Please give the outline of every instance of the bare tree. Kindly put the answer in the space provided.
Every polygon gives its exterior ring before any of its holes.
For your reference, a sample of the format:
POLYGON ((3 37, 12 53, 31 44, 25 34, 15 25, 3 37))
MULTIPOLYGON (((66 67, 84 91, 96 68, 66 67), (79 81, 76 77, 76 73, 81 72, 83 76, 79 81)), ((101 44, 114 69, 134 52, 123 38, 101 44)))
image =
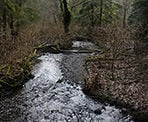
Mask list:
POLYGON ((123 27, 125 28, 127 24, 127 20, 128 12, 130 8, 131 2, 131 0, 125 0, 121 1, 123 2, 123 27))

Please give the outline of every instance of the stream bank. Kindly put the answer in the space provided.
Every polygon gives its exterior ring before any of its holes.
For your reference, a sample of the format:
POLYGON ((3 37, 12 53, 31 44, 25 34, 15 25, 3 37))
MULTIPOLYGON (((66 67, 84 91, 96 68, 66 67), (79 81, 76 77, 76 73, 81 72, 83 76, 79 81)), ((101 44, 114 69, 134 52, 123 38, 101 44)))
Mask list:
MULTIPOLYGON (((133 117, 136 122, 147 122, 148 118, 148 107, 147 100, 148 102, 147 85, 147 79, 146 75, 147 71, 147 67, 141 68, 137 59, 137 56, 133 53, 133 49, 132 48, 126 52, 129 55, 119 55, 118 59, 114 60, 110 57, 105 57, 103 53, 101 54, 95 54, 94 56, 90 56, 86 61, 86 66, 87 74, 85 78, 85 82, 83 86, 83 91, 87 94, 96 99, 100 100, 104 102, 105 101, 109 102, 111 104, 115 105, 115 104, 121 108, 126 108, 133 117), (114 64, 113 70, 112 68, 112 61, 114 64)), ((142 67, 144 65, 144 61, 143 63, 142 67)))
POLYGON ((0 99, 4 99, 6 97, 11 96, 11 94, 12 94, 16 91, 22 88, 22 87, 25 83, 26 82, 30 79, 34 77, 31 73, 32 67, 34 64, 34 60, 33 62, 35 55, 36 54, 30 54, 29 56, 24 58, 24 60, 20 61, 17 62, 13 64, 9 64, 5 65, 0 68, 0 99))
MULTIPOLYGON (((85 95, 82 91, 81 85, 84 80, 86 73, 84 65, 85 64, 85 60, 87 56, 93 55, 93 53, 73 53, 71 52, 66 54, 62 53, 56 54, 48 53, 44 53, 38 57, 39 62, 34 67, 32 73, 34 76, 34 78, 29 80, 23 87, 22 89, 18 90, 15 95, 5 99, 0 100, 0 121, 3 122, 99 122, 133 122, 132 118, 130 115, 123 113, 121 109, 117 109, 115 106, 111 106, 105 103, 104 104, 96 101, 85 95)), ((84 44, 88 45, 86 41, 84 44)), ((83 43, 79 43, 83 45, 83 43)))

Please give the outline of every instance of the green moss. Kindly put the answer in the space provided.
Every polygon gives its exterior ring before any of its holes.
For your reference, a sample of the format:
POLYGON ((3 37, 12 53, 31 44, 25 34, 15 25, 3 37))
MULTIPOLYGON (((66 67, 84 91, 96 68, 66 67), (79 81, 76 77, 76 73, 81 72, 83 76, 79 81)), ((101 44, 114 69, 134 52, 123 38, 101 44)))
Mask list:
POLYGON ((15 64, 9 64, 2 66, 1 65, 0 72, 0 96, 3 96, 4 95, 11 90, 12 91, 17 88, 21 86, 28 80, 33 77, 31 73, 31 72, 33 61, 32 59, 36 56, 35 52, 34 52, 29 55, 30 56, 23 58, 25 59, 20 62, 15 64))

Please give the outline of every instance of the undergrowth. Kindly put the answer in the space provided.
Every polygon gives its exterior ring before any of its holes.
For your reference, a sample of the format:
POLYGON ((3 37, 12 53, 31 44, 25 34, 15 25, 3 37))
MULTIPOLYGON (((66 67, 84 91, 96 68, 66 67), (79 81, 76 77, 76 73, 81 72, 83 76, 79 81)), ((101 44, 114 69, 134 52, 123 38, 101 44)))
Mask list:
POLYGON ((36 47, 41 47, 39 46, 48 44, 59 45, 56 47, 62 48, 66 48, 70 47, 72 43, 71 43, 70 39, 72 35, 71 33, 65 34, 62 29, 60 25, 55 26, 55 25, 48 25, 43 26, 42 24, 38 23, 37 23, 29 26, 28 26, 22 30, 17 38, 13 38, 9 36, 9 32, 6 33, 8 33, 5 39, 3 37, 3 33, 0 34, 0 92, 4 91, 10 88, 14 88, 24 84, 25 80, 26 81, 33 76, 31 74, 32 66, 34 63, 34 58, 37 54, 36 53, 36 47))

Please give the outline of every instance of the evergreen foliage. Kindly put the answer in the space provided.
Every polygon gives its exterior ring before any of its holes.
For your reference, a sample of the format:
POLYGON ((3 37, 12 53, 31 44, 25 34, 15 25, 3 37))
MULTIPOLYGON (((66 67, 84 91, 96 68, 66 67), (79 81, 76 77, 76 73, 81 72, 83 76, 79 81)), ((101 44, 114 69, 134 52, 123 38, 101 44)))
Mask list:
POLYGON ((133 7, 132 12, 129 18, 129 23, 132 24, 137 25, 135 26, 139 25, 137 26, 142 27, 142 30, 141 29, 141 28, 140 28, 138 33, 141 39, 142 37, 146 42, 148 39, 148 0, 135 0, 133 4, 133 7))
POLYGON ((11 35, 13 36, 17 36, 19 33, 21 26, 22 26, 32 21, 37 15, 37 14, 33 9, 28 7, 26 4, 27 0, 12 0, 14 1, 8 0, 1 0, 0 7, 0 15, 1 19, 0 17, 1 26, 0 26, 2 29, 4 33, 5 33, 10 30, 11 31, 11 35))
POLYGON ((77 20, 81 20, 82 25, 88 25, 95 26, 93 25, 98 25, 102 26, 100 25, 107 23, 112 23, 113 21, 114 20, 118 18, 119 10, 122 6, 116 2, 111 0, 85 0, 85 2, 81 2, 83 3, 78 7, 80 7, 78 15, 76 15, 77 20))
POLYGON ((132 12, 129 18, 129 21, 132 23, 134 23, 143 24, 141 25, 145 24, 143 25, 148 24, 148 0, 135 0, 135 3, 134 1, 132 12))

